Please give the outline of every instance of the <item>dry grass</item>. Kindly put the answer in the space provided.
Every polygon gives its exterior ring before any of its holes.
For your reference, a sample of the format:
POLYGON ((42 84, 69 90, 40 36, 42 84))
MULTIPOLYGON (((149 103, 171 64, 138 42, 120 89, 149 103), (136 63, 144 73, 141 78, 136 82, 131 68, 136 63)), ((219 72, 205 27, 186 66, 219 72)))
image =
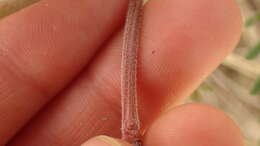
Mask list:
POLYGON ((21 9, 30 5, 40 0, 0 0, 0 18, 7 16, 17 11, 21 10, 21 9))

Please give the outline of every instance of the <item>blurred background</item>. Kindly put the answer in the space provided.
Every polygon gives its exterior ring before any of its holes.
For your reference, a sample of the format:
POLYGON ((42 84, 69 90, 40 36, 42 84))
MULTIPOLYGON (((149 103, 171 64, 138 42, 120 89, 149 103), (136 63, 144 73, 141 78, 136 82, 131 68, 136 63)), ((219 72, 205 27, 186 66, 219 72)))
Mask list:
MULTIPOLYGON (((246 145, 249 146, 260 146, 260 0, 237 0, 237 1, 241 8, 244 24, 241 40, 233 54, 227 57, 225 60, 213 74, 203 83, 200 86, 186 102, 198 102, 212 105, 224 111, 239 125, 243 133, 246 145)), ((0 0, 0 18, 10 14, 37 1, 39 0, 0 0)))
POLYGON ((189 102, 197 102, 209 104, 221 109, 227 113, 240 127, 245 137, 245 142, 247 146, 260 146, 260 0, 237 0, 237 1, 241 8, 244 25, 241 40, 236 49, 218 68, 215 72, 210 75, 206 81, 200 85, 200 87, 196 90, 188 101, 189 102))

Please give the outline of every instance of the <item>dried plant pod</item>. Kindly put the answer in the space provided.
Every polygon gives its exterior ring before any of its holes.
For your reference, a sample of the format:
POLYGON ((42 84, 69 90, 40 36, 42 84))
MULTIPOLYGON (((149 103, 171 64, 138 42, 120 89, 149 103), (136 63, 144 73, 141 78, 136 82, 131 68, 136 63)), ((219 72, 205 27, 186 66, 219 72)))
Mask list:
POLYGON ((140 46, 139 44, 140 39, 141 21, 142 8, 143 0, 129 0, 128 12, 126 19, 125 30, 123 38, 122 58, 121 71, 121 89, 122 111, 122 125, 121 129, 122 133, 122 139, 123 139, 137 146, 141 145, 140 122, 139 118, 138 109, 137 84, 136 86, 137 74, 137 64, 138 50, 140 46))

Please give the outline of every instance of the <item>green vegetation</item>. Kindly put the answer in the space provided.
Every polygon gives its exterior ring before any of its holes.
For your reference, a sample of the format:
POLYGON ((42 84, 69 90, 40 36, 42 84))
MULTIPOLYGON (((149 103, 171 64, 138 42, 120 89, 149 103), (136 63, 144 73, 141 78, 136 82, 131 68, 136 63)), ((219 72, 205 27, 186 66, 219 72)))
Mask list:
POLYGON ((256 45, 249 49, 249 51, 246 57, 246 59, 251 60, 256 58, 260 53, 260 43, 259 41, 256 45))
POLYGON ((260 14, 259 13, 253 16, 248 19, 247 20, 245 24, 246 27, 249 27, 255 24, 260 21, 260 14))
POLYGON ((252 90, 251 89, 251 94, 254 95, 256 95, 260 93, 260 77, 256 82, 252 90))
MULTIPOLYGON (((259 41, 256 45, 249 49, 249 51, 247 55, 246 54, 246 59, 251 60, 255 59, 259 56, 260 52, 260 43, 259 41)), ((257 13, 257 14, 253 16, 247 20, 245 26, 248 27, 249 27, 257 23, 258 22, 260 22, 260 13, 257 13)), ((260 77, 256 82, 253 88, 252 87, 251 93, 252 95, 256 95, 260 94, 260 77)))

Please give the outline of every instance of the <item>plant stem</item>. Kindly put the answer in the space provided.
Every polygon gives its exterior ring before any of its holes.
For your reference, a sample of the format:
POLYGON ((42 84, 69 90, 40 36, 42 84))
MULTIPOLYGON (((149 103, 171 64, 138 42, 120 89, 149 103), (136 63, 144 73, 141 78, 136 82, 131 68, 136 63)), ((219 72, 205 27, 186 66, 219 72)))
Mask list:
POLYGON ((137 87, 136 83, 137 77, 137 57, 140 40, 141 20, 142 10, 142 6, 143 0, 129 0, 128 12, 126 19, 125 30, 123 38, 122 58, 121 71, 121 89, 122 111, 122 128, 121 126, 122 134, 122 139, 123 139, 135 145, 140 145, 141 142, 140 123, 138 111, 138 106, 137 87))

